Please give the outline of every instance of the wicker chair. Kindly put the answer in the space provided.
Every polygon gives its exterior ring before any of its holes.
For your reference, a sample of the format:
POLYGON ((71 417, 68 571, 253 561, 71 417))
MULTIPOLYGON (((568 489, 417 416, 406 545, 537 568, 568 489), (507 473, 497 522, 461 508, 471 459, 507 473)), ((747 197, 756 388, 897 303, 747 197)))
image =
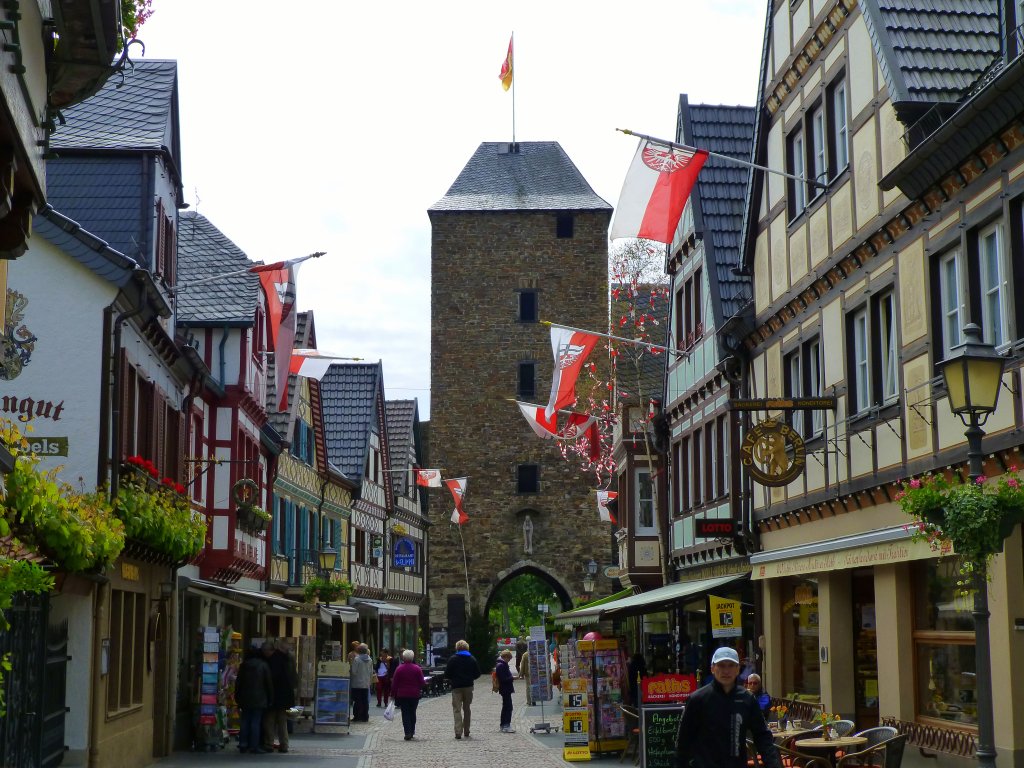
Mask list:
MULTIPOLYGON (((785 768, 833 768, 830 762, 826 757, 811 755, 777 745, 776 748, 778 752, 781 765, 785 768)), ((763 768, 764 764, 752 741, 747 739, 748 765, 754 768, 763 768)))
POLYGON ((881 768, 900 768, 906 741, 906 735, 898 735, 882 741, 869 748, 854 752, 848 753, 839 759, 836 764, 836 768, 852 768, 852 766, 877 766, 881 768))
POLYGON ((890 726, 879 726, 864 730, 853 735, 868 738, 867 743, 861 747, 859 751, 867 750, 877 745, 886 740, 893 738, 898 735, 897 729, 890 726))

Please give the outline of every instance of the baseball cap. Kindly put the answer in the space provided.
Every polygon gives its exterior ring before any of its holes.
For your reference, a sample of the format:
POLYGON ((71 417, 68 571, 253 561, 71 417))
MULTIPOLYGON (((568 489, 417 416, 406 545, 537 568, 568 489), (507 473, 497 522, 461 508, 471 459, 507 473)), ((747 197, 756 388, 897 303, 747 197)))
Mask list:
POLYGON ((730 661, 739 665, 739 658, 737 653, 734 649, 727 647, 721 647, 716 649, 711 660, 712 665, 725 661, 730 661))

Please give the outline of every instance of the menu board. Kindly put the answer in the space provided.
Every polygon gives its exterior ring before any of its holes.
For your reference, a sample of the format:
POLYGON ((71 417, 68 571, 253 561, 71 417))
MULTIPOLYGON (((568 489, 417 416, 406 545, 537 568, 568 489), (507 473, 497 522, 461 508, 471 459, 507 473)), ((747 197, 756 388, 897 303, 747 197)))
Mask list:
POLYGON ((315 725, 349 725, 349 677, 318 677, 316 685, 315 710, 315 725))
POLYGON ((641 709, 641 768, 673 768, 677 765, 675 743, 679 723, 684 707, 683 705, 643 705, 641 709))

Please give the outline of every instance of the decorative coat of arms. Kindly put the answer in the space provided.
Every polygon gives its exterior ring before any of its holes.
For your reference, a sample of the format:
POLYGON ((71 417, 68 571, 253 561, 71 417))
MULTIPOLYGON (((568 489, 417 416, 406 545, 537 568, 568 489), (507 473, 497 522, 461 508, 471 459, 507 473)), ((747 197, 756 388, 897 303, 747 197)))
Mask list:
POLYGON ((25 311, 28 303, 27 297, 12 289, 8 289, 2 337, 0 335, 0 380, 12 380, 18 377, 25 366, 29 364, 37 338, 23 323, 25 311))

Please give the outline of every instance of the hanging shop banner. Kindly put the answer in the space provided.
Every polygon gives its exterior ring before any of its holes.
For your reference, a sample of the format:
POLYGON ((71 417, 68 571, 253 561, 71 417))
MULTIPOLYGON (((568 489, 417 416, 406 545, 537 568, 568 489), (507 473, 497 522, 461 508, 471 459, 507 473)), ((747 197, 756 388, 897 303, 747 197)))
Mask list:
POLYGON ((709 612, 711 619, 712 637, 716 638, 725 637, 742 637, 742 618, 740 601, 725 599, 709 595, 709 612))
POLYGON ((789 425, 773 419, 765 419, 748 430, 741 445, 740 452, 742 465, 754 481, 764 486, 775 487, 787 485, 801 475, 806 463, 806 450, 803 438, 789 425))
POLYGON ((407 537, 398 538, 394 543, 393 550, 394 567, 415 567, 416 563, 415 544, 413 540, 407 537))

